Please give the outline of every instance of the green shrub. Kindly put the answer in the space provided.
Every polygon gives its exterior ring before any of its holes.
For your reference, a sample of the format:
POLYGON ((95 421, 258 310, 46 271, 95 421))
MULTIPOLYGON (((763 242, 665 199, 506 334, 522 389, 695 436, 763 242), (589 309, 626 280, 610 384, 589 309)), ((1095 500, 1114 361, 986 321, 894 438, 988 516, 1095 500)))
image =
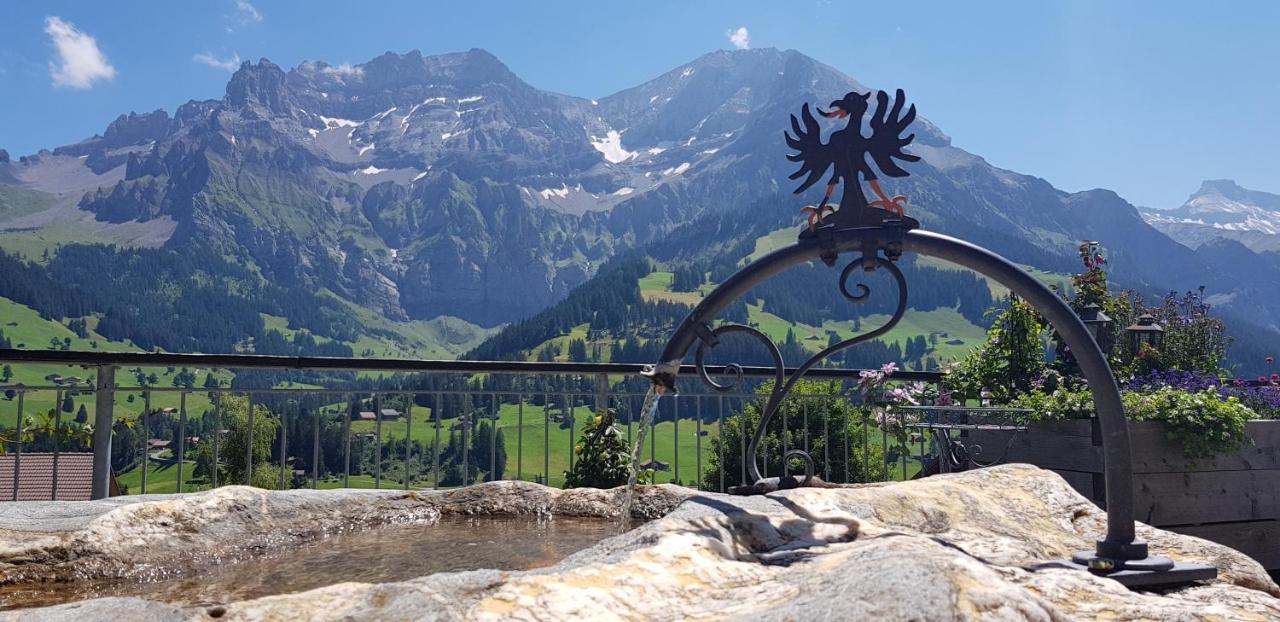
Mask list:
MULTIPOLYGON (((1122 401, 1127 417, 1135 421, 1156 421, 1164 424, 1170 439, 1180 444, 1187 458, 1202 458, 1236 451, 1249 443, 1245 428, 1247 421, 1257 417, 1256 413, 1234 396, 1222 397, 1213 388, 1195 392, 1169 387, 1161 387, 1150 390, 1122 393, 1122 401)), ((1050 392, 1032 391, 1011 402, 1012 407, 1030 409, 1034 411, 1022 418, 1027 421, 1090 418, 1095 410, 1089 390, 1061 388, 1050 392)))
POLYGON ((988 330, 986 342, 974 350, 948 374, 945 382, 948 389, 960 399, 977 399, 986 391, 988 397, 997 402, 1003 402, 1019 394, 1046 370, 1044 339, 1046 335, 1047 324, 1030 304, 1011 296, 1009 308, 999 313, 988 330))
MULTIPOLYGON (((762 475, 777 476, 782 474, 784 449, 782 430, 786 423, 786 449, 804 449, 807 430, 809 454, 815 459, 815 475, 829 482, 844 482, 847 474, 850 481, 884 481, 888 476, 881 443, 868 443, 863 424, 875 426, 870 413, 851 403, 844 394, 839 382, 800 380, 770 422, 770 428, 762 439, 760 452, 767 462, 762 467, 762 475)), ((755 391, 756 399, 746 404, 741 413, 725 418, 722 434, 711 439, 709 465, 702 477, 704 489, 719 490, 722 471, 726 488, 743 484, 745 447, 758 427, 762 409, 772 388, 772 382, 765 382, 755 391)), ((791 474, 802 475, 805 468, 798 462, 789 465, 791 474)))
POLYGON ((629 479, 630 451, 621 432, 613 425, 616 415, 612 410, 591 418, 583 428, 581 437, 574 446, 576 458, 572 468, 565 472, 564 488, 590 487, 595 488, 610 488, 625 485, 629 479))

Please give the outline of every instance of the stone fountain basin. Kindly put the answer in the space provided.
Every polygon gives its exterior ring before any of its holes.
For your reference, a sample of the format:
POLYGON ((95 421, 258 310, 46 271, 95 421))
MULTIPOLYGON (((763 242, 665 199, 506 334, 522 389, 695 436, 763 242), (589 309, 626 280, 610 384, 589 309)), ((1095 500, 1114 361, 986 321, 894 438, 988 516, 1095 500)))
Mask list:
MULTIPOLYGON (((448 491, 347 489, 271 491, 243 486, 230 486, 200 493, 119 497, 90 502, 32 502, 0 504, 0 584, 112 578, 152 578, 180 574, 268 552, 280 552, 324 537, 394 525, 436 522, 442 515, 618 517, 622 490, 561 490, 525 482, 501 481, 448 491)), ((633 517, 648 520, 666 514, 694 491, 666 484, 639 491, 633 517)))
MULTIPOLYGON (((572 555, 550 568, 518 572, 486 570, 437 574, 392 584, 343 583, 305 592, 230 603, 221 607, 188 609, 132 598, 109 598, 0 615, 0 620, 211 620, 567 620, 572 619, 917 620, 1280 620, 1280 589, 1255 561, 1225 546, 1140 525, 1138 531, 1156 553, 1181 561, 1216 565, 1221 575, 1212 582, 1159 592, 1134 592, 1109 579, 1043 563, 1088 548, 1104 531, 1105 514, 1051 472, 1024 465, 1005 466, 908 482, 827 489, 799 489, 745 499, 666 486, 646 489, 637 507, 641 515, 663 517, 572 555)), ((219 550, 232 532, 265 546, 285 546, 296 539, 316 537, 313 529, 425 519, 433 512, 493 513, 531 511, 602 515, 617 505, 619 491, 558 491, 530 484, 500 482, 447 493, 266 492, 239 488, 123 505, 21 547, 8 531, 0 556, 4 572, 45 568, 56 574, 73 569, 127 571, 132 553, 151 564, 171 563, 179 546, 219 550), (271 529, 255 530, 241 516, 268 517, 271 529)))

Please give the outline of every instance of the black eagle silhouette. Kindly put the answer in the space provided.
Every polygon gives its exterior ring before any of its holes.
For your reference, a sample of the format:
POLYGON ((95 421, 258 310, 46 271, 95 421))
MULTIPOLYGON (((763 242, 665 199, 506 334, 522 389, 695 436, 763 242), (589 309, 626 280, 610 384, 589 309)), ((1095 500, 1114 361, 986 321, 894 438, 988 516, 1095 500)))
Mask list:
POLYGON ((808 175, 794 193, 802 193, 819 180, 829 168, 833 171, 823 200, 818 206, 806 206, 800 211, 807 212, 810 231, 828 220, 837 226, 863 226, 883 221, 887 211, 902 217, 906 196, 887 197, 880 187, 872 163, 887 177, 904 177, 910 174, 894 161, 913 162, 921 159, 902 150, 913 141, 915 134, 901 135, 917 116, 914 103, 903 113, 906 98, 903 90, 898 88, 891 108, 887 92, 881 91, 876 94, 877 107, 867 122, 872 134, 865 138, 862 133, 862 120, 868 109, 869 94, 848 93, 842 99, 831 102, 831 111, 817 110, 824 118, 849 119, 846 127, 831 133, 826 144, 821 141, 821 128, 806 102, 801 111, 803 127, 795 115, 791 115, 791 127, 795 134, 784 133, 788 145, 799 153, 786 155, 789 160, 800 163, 800 169, 788 177, 793 180, 808 175), (859 172, 879 199, 868 204, 858 177, 859 172), (844 187, 838 210, 828 204, 836 186, 843 181, 844 187), (886 212, 874 211, 878 207, 886 212))

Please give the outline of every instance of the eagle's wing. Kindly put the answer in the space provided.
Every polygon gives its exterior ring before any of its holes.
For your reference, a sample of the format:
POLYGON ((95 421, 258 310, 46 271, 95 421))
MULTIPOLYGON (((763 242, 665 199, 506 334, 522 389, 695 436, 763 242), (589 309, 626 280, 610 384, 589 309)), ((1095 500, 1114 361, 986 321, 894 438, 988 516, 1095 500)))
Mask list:
POLYGON ((793 180, 808 174, 808 176, 794 192, 798 194, 806 190, 819 180, 826 170, 833 165, 833 159, 829 145, 821 142, 821 128, 806 103, 802 108, 801 115, 804 125, 803 130, 795 115, 791 115, 791 126, 795 134, 794 138, 790 133, 784 133, 787 145, 799 153, 786 155, 789 160, 801 163, 799 169, 788 177, 793 180))
POLYGON ((919 160, 919 156, 906 153, 902 150, 914 140, 914 133, 904 137, 900 136, 916 118, 916 109, 913 103, 903 115, 902 108, 907 101, 903 89, 897 89, 892 107, 889 107, 888 96, 884 91, 877 92, 877 108, 868 122, 873 134, 868 140, 868 152, 878 168, 888 177, 903 177, 909 174, 893 160, 901 160, 907 162, 915 162, 919 160))

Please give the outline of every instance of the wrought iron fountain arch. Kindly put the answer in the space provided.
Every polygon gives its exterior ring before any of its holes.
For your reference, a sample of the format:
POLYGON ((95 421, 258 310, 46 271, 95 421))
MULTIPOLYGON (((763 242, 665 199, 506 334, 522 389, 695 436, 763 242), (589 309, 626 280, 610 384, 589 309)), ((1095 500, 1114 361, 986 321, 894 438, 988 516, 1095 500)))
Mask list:
MULTIPOLYGON (((995 280, 1033 306, 1045 318, 1072 351, 1092 393, 1102 437, 1107 525, 1106 537, 1097 541, 1095 551, 1078 553, 1072 563, 1108 574, 1129 585, 1164 584, 1212 578, 1217 573, 1212 567, 1177 564, 1163 557, 1149 555, 1147 544, 1135 537, 1130 436, 1117 383, 1104 353, 1082 321, 1059 296, 1019 266, 989 250, 946 235, 915 229, 913 220, 887 220, 875 226, 839 228, 826 226, 801 236, 797 243, 770 253, 739 270, 704 298, 677 327, 657 364, 646 373, 656 385, 673 392, 681 362, 696 343, 696 365, 702 380, 714 389, 723 391, 732 388, 742 376, 727 384, 717 382, 705 371, 705 351, 716 346, 722 334, 743 333, 760 340, 771 354, 776 370, 774 385, 747 451, 749 475, 757 484, 762 480, 756 463, 759 443, 775 413, 798 380, 827 357, 888 332, 900 321, 907 308, 908 290, 905 278, 895 263, 905 251, 946 260, 995 280), (724 324, 713 328, 711 322, 734 301, 759 284, 794 266, 818 260, 832 267, 844 253, 858 253, 840 272, 838 285, 845 298, 855 303, 867 301, 873 292, 860 282, 854 293, 847 284, 856 271, 886 270, 898 286, 898 304, 891 318, 881 326, 823 349, 787 375, 778 346, 758 329, 738 324, 724 324)), ((812 458, 795 450, 787 455, 806 459, 806 482, 812 477, 812 458)))

